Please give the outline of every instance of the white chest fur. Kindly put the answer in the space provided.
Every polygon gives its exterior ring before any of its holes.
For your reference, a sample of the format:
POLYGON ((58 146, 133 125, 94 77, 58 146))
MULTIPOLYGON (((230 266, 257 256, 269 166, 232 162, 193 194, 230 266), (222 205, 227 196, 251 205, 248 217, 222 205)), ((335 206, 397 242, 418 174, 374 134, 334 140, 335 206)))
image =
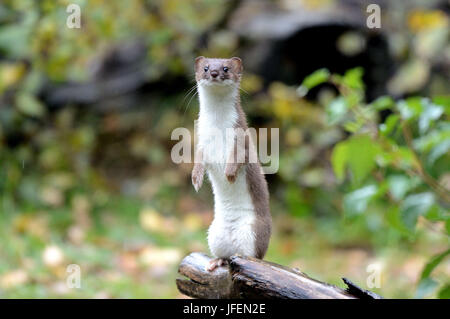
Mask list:
POLYGON ((225 178, 225 171, 226 161, 232 147, 232 131, 238 119, 238 114, 235 107, 235 102, 239 92, 237 87, 204 87, 199 84, 200 114, 197 123, 197 146, 202 149, 204 162, 209 179, 211 183, 214 195, 215 216, 208 232, 208 243, 211 251, 216 257, 227 258, 234 254, 240 254, 248 256, 255 256, 255 236, 253 230, 255 211, 247 185, 247 181, 244 166, 239 172, 235 182, 231 183, 225 178))

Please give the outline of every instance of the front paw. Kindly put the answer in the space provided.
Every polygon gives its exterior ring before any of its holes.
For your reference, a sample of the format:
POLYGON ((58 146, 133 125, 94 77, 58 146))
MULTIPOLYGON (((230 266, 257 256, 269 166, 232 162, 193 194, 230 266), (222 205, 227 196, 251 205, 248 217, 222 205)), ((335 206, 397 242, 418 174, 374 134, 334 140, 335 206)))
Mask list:
POLYGON ((201 188, 203 182, 204 170, 201 168, 197 168, 199 169, 194 169, 192 172, 192 183, 197 193, 200 188, 201 188))
POLYGON ((225 171, 225 175, 227 179, 230 183, 234 183, 236 179, 237 175, 237 170, 232 166, 227 166, 225 171))

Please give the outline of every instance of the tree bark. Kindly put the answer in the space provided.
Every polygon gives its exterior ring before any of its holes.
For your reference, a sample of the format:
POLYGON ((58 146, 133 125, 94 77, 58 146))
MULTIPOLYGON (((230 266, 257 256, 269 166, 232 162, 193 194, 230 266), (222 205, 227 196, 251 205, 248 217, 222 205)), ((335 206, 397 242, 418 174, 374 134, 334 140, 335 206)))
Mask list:
POLYGON ((207 254, 193 252, 184 258, 179 267, 179 273, 189 279, 177 279, 176 283, 180 292, 191 297, 205 299, 230 299, 249 298, 264 299, 268 298, 275 299, 352 299, 356 298, 377 299, 383 298, 372 292, 360 288, 347 279, 343 278, 348 287, 346 290, 311 278, 300 271, 273 263, 248 257, 232 256, 229 261, 229 265, 220 267, 211 272, 207 271, 206 267, 211 259, 207 254))

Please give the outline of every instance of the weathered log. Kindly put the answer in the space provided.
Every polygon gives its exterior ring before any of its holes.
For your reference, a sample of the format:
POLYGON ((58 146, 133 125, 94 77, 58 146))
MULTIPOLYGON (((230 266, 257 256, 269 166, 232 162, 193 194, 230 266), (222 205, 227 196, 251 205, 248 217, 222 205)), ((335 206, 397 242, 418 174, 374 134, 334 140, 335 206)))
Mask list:
POLYGON ((252 298, 263 299, 267 298, 278 299, 342 299, 363 298, 378 299, 382 297, 374 293, 360 288, 347 279, 343 278, 348 287, 347 290, 313 279, 300 271, 273 263, 248 257, 232 256, 228 266, 223 266, 211 272, 207 271, 206 268, 211 258, 205 254, 195 252, 185 257, 179 267, 179 273, 189 279, 177 279, 176 283, 180 292, 191 297, 205 299, 227 299, 252 298))

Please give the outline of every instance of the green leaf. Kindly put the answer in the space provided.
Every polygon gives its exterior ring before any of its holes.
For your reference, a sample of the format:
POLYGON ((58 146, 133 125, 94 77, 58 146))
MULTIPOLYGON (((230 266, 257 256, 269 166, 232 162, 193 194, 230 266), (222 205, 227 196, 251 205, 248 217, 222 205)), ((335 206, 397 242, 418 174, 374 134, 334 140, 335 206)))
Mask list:
POLYGON ((397 108, 403 120, 408 120, 417 118, 422 111, 423 107, 422 102, 422 98, 420 97, 411 97, 407 99, 399 101, 397 104, 397 108))
POLYGON ((442 106, 446 109, 446 113, 449 114, 447 111, 450 111, 450 95, 444 95, 440 96, 436 96, 432 98, 432 102, 435 104, 442 106))
POLYGON ((399 200, 403 199, 403 198, 409 190, 411 187, 411 181, 407 176, 403 175, 390 175, 387 180, 389 186, 389 190, 392 195, 394 199, 399 200))
POLYGON ((393 132, 396 127, 398 123, 400 118, 399 115, 395 114, 392 114, 388 116, 385 122, 385 123, 380 124, 380 130, 383 136, 387 136, 393 132))
POLYGON ((447 284, 439 291, 438 296, 439 299, 450 299, 450 285, 448 284, 447 284))
MULTIPOLYGON (((430 260, 425 266, 422 272, 416 294, 417 298, 422 298, 432 293, 435 289, 438 283, 429 277, 433 271, 450 253, 450 249, 447 250, 437 255, 433 256, 430 260)), ((444 288, 439 292, 439 296, 442 291, 444 295, 448 296, 448 288, 444 288)))
POLYGON ((434 269, 450 254, 450 249, 447 249, 447 250, 439 254, 432 257, 430 261, 426 264, 421 274, 421 280, 428 278, 431 274, 434 269))
POLYGON ((332 163, 334 171, 338 180, 342 181, 345 175, 345 170, 347 166, 352 174, 352 181, 354 185, 360 185, 367 176, 376 166, 375 158, 381 151, 380 146, 376 143, 367 135, 356 135, 347 140, 338 143, 333 150, 332 157, 332 163))
POLYGON ((348 108, 346 101, 342 96, 339 97, 335 99, 334 99, 327 105, 326 110, 327 120, 330 125, 334 125, 340 122, 344 119, 347 112, 348 108))
POLYGON ((431 221, 437 222, 438 221, 446 221, 450 219, 450 215, 446 210, 435 204, 435 205, 432 206, 424 216, 427 219, 431 221))
POLYGON ((45 108, 41 102, 36 99, 33 95, 25 93, 20 93, 16 98, 16 106, 20 111, 26 115, 30 116, 39 117, 43 116, 45 113, 45 108))
POLYGON ((408 196, 403 202, 401 206, 401 216, 404 223, 409 229, 414 230, 419 216, 424 215, 428 212, 435 203, 435 199, 433 194, 429 192, 424 193, 416 194, 408 196))
POLYGON ((343 124, 344 129, 348 132, 353 133, 355 133, 360 130, 364 123, 362 120, 359 120, 355 121, 349 121, 343 124))
POLYGON ((370 104, 369 103, 369 107, 371 107, 378 111, 389 109, 394 105, 395 101, 389 96, 382 96, 378 98, 370 104))
POLYGON ((29 45, 28 41, 30 33, 30 29, 26 26, 20 25, 11 25, 7 27, 3 26, 0 30, 0 49, 8 54, 8 55, 18 57, 26 57, 27 54, 29 54, 29 45))
POLYGON ((370 200, 377 194, 377 187, 374 185, 370 185, 363 187, 352 192, 344 196, 344 209, 346 213, 351 216, 354 215, 358 215, 364 213, 370 200))
POLYGON ((450 138, 450 126, 447 126, 445 122, 443 123, 441 122, 437 127, 421 137, 414 140, 413 143, 414 148, 421 152, 425 153, 429 152, 440 143, 448 141, 450 138))
POLYGON ((450 139, 449 139, 440 143, 433 148, 430 153, 427 159, 427 164, 429 165, 433 165, 435 161, 441 157, 442 156, 449 153, 450 151, 450 139))
POLYGON ((404 224, 402 220, 400 215, 400 211, 398 206, 391 206, 388 211, 386 215, 386 219, 389 225, 396 230, 402 234, 406 236, 409 236, 413 234, 410 229, 407 228, 404 224))
POLYGON ((362 67, 358 67, 349 70, 345 73, 343 79, 343 83, 351 88, 355 89, 360 90, 364 89, 364 84, 362 78, 364 73, 364 69, 362 67))
POLYGON ((314 72, 305 78, 302 83, 301 86, 309 90, 320 84, 324 83, 324 82, 328 81, 329 77, 330 77, 330 73, 327 69, 323 68, 314 72))
POLYGON ((399 164, 404 168, 416 166, 416 160, 413 152, 410 148, 402 146, 398 148, 396 152, 397 157, 396 159, 401 161, 399 164))
POLYGON ((347 141, 344 141, 339 143, 334 147, 331 158, 333 169, 338 180, 342 182, 344 179, 345 175, 345 171, 346 165, 348 161, 348 146, 346 142, 347 141))
POLYGON ((434 121, 438 119, 444 112, 444 111, 443 107, 436 105, 432 103, 427 99, 424 99, 424 109, 419 118, 419 130, 421 134, 424 134, 428 129, 433 122, 434 121))

